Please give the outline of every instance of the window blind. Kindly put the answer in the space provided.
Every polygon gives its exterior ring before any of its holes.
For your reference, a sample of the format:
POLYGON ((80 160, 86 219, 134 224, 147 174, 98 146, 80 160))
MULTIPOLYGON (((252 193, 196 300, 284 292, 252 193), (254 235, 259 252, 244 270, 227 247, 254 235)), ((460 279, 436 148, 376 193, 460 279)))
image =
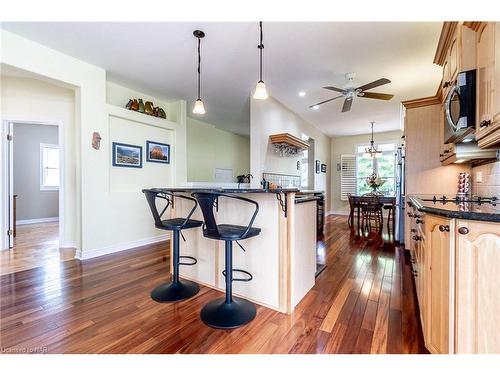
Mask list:
POLYGON ((356 186, 357 182, 356 175, 356 155, 341 155, 341 200, 348 200, 348 194, 356 194, 356 186))

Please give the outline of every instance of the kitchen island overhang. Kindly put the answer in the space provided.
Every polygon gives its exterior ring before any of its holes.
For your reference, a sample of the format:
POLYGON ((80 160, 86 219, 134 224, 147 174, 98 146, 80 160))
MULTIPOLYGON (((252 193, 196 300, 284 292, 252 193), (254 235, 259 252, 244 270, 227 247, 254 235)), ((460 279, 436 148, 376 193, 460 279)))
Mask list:
MULTIPOLYGON (((312 200, 295 204, 295 198, 299 190, 295 188, 288 189, 218 188, 177 188, 154 188, 158 192, 190 195, 194 192, 214 192, 242 196, 256 201, 259 205, 259 210, 253 226, 261 229, 261 235, 240 241, 244 251, 235 245, 233 252, 233 267, 251 272, 253 279, 249 282, 233 282, 233 295, 245 298, 263 306, 285 313, 290 313, 315 283, 316 259, 316 201, 312 200)), ((225 281, 222 272, 224 268, 224 243, 204 237, 202 227, 182 232, 186 240, 180 242, 180 254, 195 257, 198 262, 192 266, 180 266, 180 278, 194 281, 211 288, 221 291, 225 290, 225 281)), ((218 199, 213 211, 218 224, 233 224, 247 226, 255 207, 244 202, 226 199, 222 196, 218 199)), ((193 206, 182 199, 176 199, 175 194, 170 200, 164 218, 187 217, 193 206)), ((192 219, 204 220, 199 206, 193 214, 192 219)), ((171 240, 170 249, 171 255, 173 246, 171 240)), ((172 255, 170 259, 172 270, 172 255)))

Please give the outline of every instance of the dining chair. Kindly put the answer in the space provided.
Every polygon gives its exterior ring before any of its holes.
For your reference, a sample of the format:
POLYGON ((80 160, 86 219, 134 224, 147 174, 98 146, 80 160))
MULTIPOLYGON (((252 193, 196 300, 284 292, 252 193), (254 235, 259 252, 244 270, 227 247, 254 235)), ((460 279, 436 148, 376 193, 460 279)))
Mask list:
POLYGON ((350 211, 348 219, 348 226, 353 228, 354 224, 355 206, 355 200, 354 196, 350 193, 347 194, 347 195, 350 208, 350 211))
POLYGON ((380 203, 379 196, 370 193, 362 195, 360 199, 361 211, 361 228, 371 231, 372 227, 372 222, 374 222, 378 228, 379 232, 382 232, 383 226, 382 204, 380 203))

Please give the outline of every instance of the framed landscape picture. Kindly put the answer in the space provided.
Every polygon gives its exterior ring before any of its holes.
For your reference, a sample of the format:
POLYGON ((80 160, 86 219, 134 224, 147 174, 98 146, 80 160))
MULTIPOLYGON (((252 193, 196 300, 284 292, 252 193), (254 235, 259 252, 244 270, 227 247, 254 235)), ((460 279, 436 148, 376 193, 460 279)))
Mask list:
POLYGON ((315 173, 319 174, 320 172, 320 160, 315 160, 315 173))
POLYGON ((169 164, 170 162, 170 145, 157 142, 150 141, 146 141, 146 154, 148 162, 153 162, 169 164))
POLYGON ((132 145, 116 142, 112 142, 112 166, 122 167, 142 168, 142 146, 132 145))

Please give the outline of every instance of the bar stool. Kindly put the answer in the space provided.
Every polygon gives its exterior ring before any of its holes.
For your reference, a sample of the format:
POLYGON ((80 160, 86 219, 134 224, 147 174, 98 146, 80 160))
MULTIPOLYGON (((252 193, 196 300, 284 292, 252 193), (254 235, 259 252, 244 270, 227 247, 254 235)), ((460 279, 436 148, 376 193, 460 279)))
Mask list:
POLYGON ((159 229, 172 231, 173 235, 173 264, 172 281, 160 285, 153 289, 151 293, 151 298, 158 302, 173 302, 183 300, 191 297, 197 294, 200 288, 198 284, 187 280, 181 281, 179 278, 179 265, 194 265, 198 261, 193 257, 179 255, 179 234, 184 238, 180 230, 200 227, 203 223, 202 221, 190 219, 198 205, 194 198, 170 192, 166 192, 158 189, 145 189, 141 191, 145 194, 155 222, 155 227, 159 229), (173 197, 189 200, 194 202, 193 208, 186 218, 173 218, 164 220, 160 219, 173 200, 173 197), (157 198, 166 200, 168 202, 160 214, 156 204, 157 198), (179 259, 188 259, 192 262, 182 263, 179 259))
POLYGON ((249 272, 239 269, 233 267, 233 241, 236 241, 243 251, 244 249, 237 241, 260 235, 261 229, 252 227, 254 221, 259 210, 259 206, 257 202, 249 199, 224 193, 204 192, 196 192, 192 194, 198 202, 202 211, 204 219, 203 232, 204 236, 211 239, 225 241, 225 270, 222 272, 225 278, 226 290, 225 297, 214 300, 205 305, 201 311, 200 315, 203 322, 212 327, 229 329, 236 328, 248 323, 256 317, 256 309, 255 305, 247 300, 240 298, 232 297, 232 281, 239 281, 250 282, 253 277, 249 272), (217 224, 213 211, 214 207, 218 206, 218 199, 220 196, 247 202, 255 205, 255 210, 249 223, 246 227, 237 225, 227 224, 217 224), (243 273, 248 276, 245 278, 233 278, 233 272, 243 273))

